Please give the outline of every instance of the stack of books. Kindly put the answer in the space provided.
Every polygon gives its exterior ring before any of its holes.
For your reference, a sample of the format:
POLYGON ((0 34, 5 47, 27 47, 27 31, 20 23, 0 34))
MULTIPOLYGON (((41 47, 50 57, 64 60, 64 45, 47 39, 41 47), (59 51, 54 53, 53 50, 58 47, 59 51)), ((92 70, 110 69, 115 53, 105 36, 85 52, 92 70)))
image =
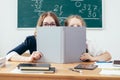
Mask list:
POLYGON ((6 58, 7 57, 0 57, 0 67, 1 67, 5 66, 6 58))
POLYGON ((54 73, 55 71, 55 67, 51 67, 51 65, 46 63, 21 63, 17 66, 18 68, 21 72, 26 72, 29 73, 27 72, 38 73, 54 73))

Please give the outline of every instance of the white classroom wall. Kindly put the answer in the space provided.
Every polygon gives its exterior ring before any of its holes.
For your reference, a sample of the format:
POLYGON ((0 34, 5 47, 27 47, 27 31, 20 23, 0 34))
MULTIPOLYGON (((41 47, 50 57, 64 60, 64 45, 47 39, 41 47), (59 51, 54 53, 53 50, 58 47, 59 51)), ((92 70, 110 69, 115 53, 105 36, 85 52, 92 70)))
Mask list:
MULTIPOLYGON (((97 43, 100 46, 108 50, 111 54, 114 60, 115 59, 120 59, 120 31, 119 33, 120 25, 119 21, 120 17, 120 8, 119 10, 120 4, 120 0, 103 0, 103 18, 104 25, 103 29, 96 30, 94 29, 87 29, 87 38, 92 41, 97 43)), ((34 33, 34 29, 18 29, 17 26, 17 0, 0 0, 0 56, 2 56, 6 55, 7 52, 19 44, 24 40, 27 35, 32 35, 34 33)))

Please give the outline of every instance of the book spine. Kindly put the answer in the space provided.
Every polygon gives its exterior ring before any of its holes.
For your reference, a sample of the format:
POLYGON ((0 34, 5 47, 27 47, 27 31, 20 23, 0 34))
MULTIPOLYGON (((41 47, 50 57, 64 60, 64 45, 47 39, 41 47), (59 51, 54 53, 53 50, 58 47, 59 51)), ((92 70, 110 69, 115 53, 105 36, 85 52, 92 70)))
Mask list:
POLYGON ((64 36, 65 38, 64 33, 64 29, 62 27, 61 32, 61 47, 60 45, 61 49, 60 47, 61 51, 60 49, 61 53, 60 51, 60 57, 61 63, 64 63, 64 36))

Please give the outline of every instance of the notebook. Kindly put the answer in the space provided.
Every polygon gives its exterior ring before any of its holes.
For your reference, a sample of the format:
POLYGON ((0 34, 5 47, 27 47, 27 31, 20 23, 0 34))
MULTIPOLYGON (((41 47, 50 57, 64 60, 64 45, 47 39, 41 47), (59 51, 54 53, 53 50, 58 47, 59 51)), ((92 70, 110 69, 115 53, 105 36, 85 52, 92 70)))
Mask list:
POLYGON ((49 70, 50 66, 50 64, 44 63, 21 63, 18 65, 18 69, 23 70, 32 70, 36 71, 39 70, 37 71, 43 70, 41 71, 45 70, 49 70))
POLYGON ((67 63, 76 62, 80 62, 80 55, 85 52, 86 52, 86 28, 84 27, 66 27, 63 26, 59 27, 37 27, 37 50, 43 53, 43 54, 42 58, 37 62, 42 62, 59 63, 67 63))
POLYGON ((75 65, 74 69, 81 69, 92 70, 98 67, 98 65, 92 64, 80 64, 76 66, 75 65))

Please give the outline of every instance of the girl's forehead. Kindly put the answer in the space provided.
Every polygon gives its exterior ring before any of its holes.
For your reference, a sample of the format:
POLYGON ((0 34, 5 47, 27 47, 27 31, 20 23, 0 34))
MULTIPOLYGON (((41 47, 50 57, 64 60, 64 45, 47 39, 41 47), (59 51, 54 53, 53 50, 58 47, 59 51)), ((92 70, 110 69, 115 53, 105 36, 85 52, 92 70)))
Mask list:
POLYGON ((81 20, 77 18, 73 17, 75 18, 70 18, 69 22, 70 21, 79 21, 80 23, 81 20))
POLYGON ((76 18, 72 18, 67 22, 72 23, 80 23, 81 25, 81 20, 76 18))
POLYGON ((53 17, 48 15, 48 17, 47 15, 44 19, 44 21, 50 22, 54 22, 55 21, 53 17))

